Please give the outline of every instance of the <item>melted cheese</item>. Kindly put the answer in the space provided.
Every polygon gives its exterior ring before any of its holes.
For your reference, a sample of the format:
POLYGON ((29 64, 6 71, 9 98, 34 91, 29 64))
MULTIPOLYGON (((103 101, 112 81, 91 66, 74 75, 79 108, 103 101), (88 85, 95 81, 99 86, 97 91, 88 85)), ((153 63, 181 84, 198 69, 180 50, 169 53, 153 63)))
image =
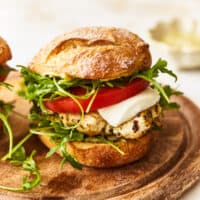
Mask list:
POLYGON ((147 88, 142 92, 134 96, 116 104, 103 108, 99 109, 98 112, 101 116, 103 118, 112 126, 116 127, 125 122, 129 120, 140 112, 145 110, 154 105, 159 101, 160 97, 157 91, 156 91, 151 88, 147 88))

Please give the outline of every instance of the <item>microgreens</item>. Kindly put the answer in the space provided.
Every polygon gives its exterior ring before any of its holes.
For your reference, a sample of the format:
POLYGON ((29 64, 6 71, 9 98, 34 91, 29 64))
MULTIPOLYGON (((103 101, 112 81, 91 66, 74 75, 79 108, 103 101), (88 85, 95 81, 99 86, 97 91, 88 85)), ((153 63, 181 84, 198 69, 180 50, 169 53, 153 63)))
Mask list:
POLYGON ((161 73, 166 74, 173 77, 175 80, 176 81, 177 81, 177 77, 172 71, 167 68, 167 63, 165 60, 159 59, 154 66, 149 69, 145 71, 139 72, 133 75, 131 79, 132 80, 136 78, 141 78, 149 82, 151 86, 155 88, 160 94, 161 98, 160 99, 160 104, 163 108, 174 109, 178 108, 179 106, 177 103, 173 102, 171 102, 169 98, 173 95, 178 95, 183 93, 174 90, 169 86, 168 85, 163 87, 160 83, 156 81, 156 79, 159 75, 161 73))
MULTIPOLYGON (((0 113, 0 119, 3 123, 3 132, 7 134, 8 134, 9 140, 9 144, 8 157, 11 157, 12 153, 13 143, 13 136, 11 128, 8 122, 8 119, 7 119, 10 112, 11 106, 10 106, 7 104, 3 104, 4 105, 0 108, 3 109, 4 112, 0 113)), ((2 103, 0 104, 2 105, 2 103)))
POLYGON ((20 146, 12 155, 10 158, 10 163, 22 167, 22 169, 30 173, 30 176, 31 178, 24 176, 22 180, 22 183, 20 187, 12 187, 4 186, 0 185, 0 189, 2 189, 16 192, 20 192, 33 189, 35 187, 40 184, 41 180, 41 177, 39 169, 37 167, 36 163, 33 158, 34 154, 35 156, 36 151, 33 150, 31 154, 28 157, 26 154, 25 150, 23 146, 20 146))
MULTIPOLYGON (((8 121, 8 118, 13 107, 13 105, 9 103, 6 103, 2 101, 0 101, 0 119, 3 125, 3 132, 8 135, 9 139, 9 148, 8 153, 1 160, 5 160, 9 159, 11 163, 22 167, 22 169, 29 172, 32 177, 33 174, 34 178, 31 179, 26 177, 23 177, 22 183, 21 187, 15 188, 17 187, 11 187, 0 185, 0 189, 1 189, 18 192, 16 191, 22 191, 29 190, 40 184, 41 178, 39 170, 37 169, 35 161, 34 162, 33 157, 35 153, 35 151, 32 152, 30 156, 26 156, 25 148, 21 145, 30 137, 27 137, 28 135, 14 147, 13 146, 13 135, 12 130, 8 121)), ((12 86, 6 83, 0 83, 2 85, 8 89, 11 89, 12 86)), ((14 113, 18 114, 17 112, 14 113)))
MULTIPOLYGON (((113 80, 106 81, 104 80, 92 80, 75 78, 73 79, 63 79, 56 77, 42 76, 36 73, 25 67, 21 66, 21 72, 23 77, 24 77, 26 88, 24 91, 21 91, 21 95, 24 95, 26 99, 30 100, 35 102, 40 109, 44 112, 49 113, 50 111, 46 109, 43 103, 46 100, 50 100, 55 99, 61 97, 70 97, 76 102, 80 109, 82 114, 82 119, 84 114, 83 109, 78 100, 79 99, 86 99, 92 96, 91 100, 86 111, 89 112, 96 95, 97 95, 98 91, 101 87, 123 87, 124 84, 129 82, 136 78, 140 78, 145 80, 149 82, 152 87, 153 87, 160 93, 162 102, 161 105, 166 108, 174 108, 178 107, 176 103, 171 103, 169 97, 173 94, 168 90, 175 91, 168 86, 167 91, 156 79, 160 73, 166 74, 173 77, 176 82, 177 76, 173 72, 167 68, 167 63, 165 60, 159 59, 153 67, 149 69, 144 71, 140 71, 128 77, 123 77, 113 80), (78 87, 76 86, 86 89, 86 94, 78 96, 70 92, 69 89, 71 87, 78 87)), ((172 92, 176 95, 177 93, 172 92)))

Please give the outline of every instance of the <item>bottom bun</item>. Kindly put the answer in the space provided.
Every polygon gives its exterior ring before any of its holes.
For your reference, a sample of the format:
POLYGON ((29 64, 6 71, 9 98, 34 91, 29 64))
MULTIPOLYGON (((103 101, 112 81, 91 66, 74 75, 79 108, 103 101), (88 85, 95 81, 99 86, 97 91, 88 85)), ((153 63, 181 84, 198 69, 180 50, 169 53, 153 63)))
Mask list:
MULTIPOLYGON (((119 142, 114 143, 124 152, 124 155, 121 154, 108 144, 102 143, 75 142, 68 142, 66 145, 67 151, 79 162, 83 165, 87 166, 92 167, 102 168, 115 167, 127 164, 137 160, 141 158, 147 153, 150 148, 151 145, 155 139, 158 135, 158 131, 149 131, 147 134, 137 139, 127 140, 122 140, 119 142)), ((39 136, 42 142, 49 148, 51 148, 57 144, 55 142, 51 140, 49 136, 42 135, 40 136, 39 136)), ((62 155, 60 151, 56 152, 60 155, 62 155)))

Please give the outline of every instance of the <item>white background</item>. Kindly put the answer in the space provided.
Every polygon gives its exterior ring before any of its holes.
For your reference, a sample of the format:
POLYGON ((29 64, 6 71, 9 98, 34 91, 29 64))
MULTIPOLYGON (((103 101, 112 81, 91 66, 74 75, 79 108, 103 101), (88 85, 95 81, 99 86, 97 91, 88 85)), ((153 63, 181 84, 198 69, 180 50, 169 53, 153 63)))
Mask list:
MULTIPOLYGON (((140 35, 150 44, 154 62, 160 57, 168 59, 169 67, 174 70, 175 70, 179 77, 179 81, 173 85, 180 90, 181 90, 197 104, 200 106, 200 70, 190 71, 179 71, 167 54, 164 49, 152 43, 148 36, 148 31, 157 21, 166 20, 176 17, 193 18, 200 19, 200 1, 190 0, 186 1, 180 0, 162 0, 150 0, 152 1, 144 0, 0 0, 0 35, 4 37, 7 40, 11 47, 13 52, 13 60, 9 63, 12 67, 18 64, 27 65, 37 51, 45 44, 54 37, 59 34, 77 27, 84 26, 98 25, 105 26, 117 26, 126 28, 140 35)), ((200 184, 198 184, 181 199, 187 200, 196 200, 200 199, 200 184)), ((162 81, 166 82, 166 78, 162 77, 162 81)))

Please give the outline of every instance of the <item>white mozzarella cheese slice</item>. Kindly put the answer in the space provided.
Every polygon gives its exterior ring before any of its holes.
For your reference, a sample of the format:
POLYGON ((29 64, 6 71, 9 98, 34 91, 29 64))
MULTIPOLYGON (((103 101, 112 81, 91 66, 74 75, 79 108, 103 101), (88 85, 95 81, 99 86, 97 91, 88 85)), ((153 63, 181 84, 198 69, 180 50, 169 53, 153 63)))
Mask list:
POLYGON ((102 117, 103 119, 107 121, 110 125, 115 127, 118 126, 124 122, 128 121, 140 112, 147 109, 152 106, 156 104, 159 101, 160 97, 159 93, 151 88, 149 87, 142 92, 134 96, 116 104, 99 109, 98 108, 98 112, 102 117))

